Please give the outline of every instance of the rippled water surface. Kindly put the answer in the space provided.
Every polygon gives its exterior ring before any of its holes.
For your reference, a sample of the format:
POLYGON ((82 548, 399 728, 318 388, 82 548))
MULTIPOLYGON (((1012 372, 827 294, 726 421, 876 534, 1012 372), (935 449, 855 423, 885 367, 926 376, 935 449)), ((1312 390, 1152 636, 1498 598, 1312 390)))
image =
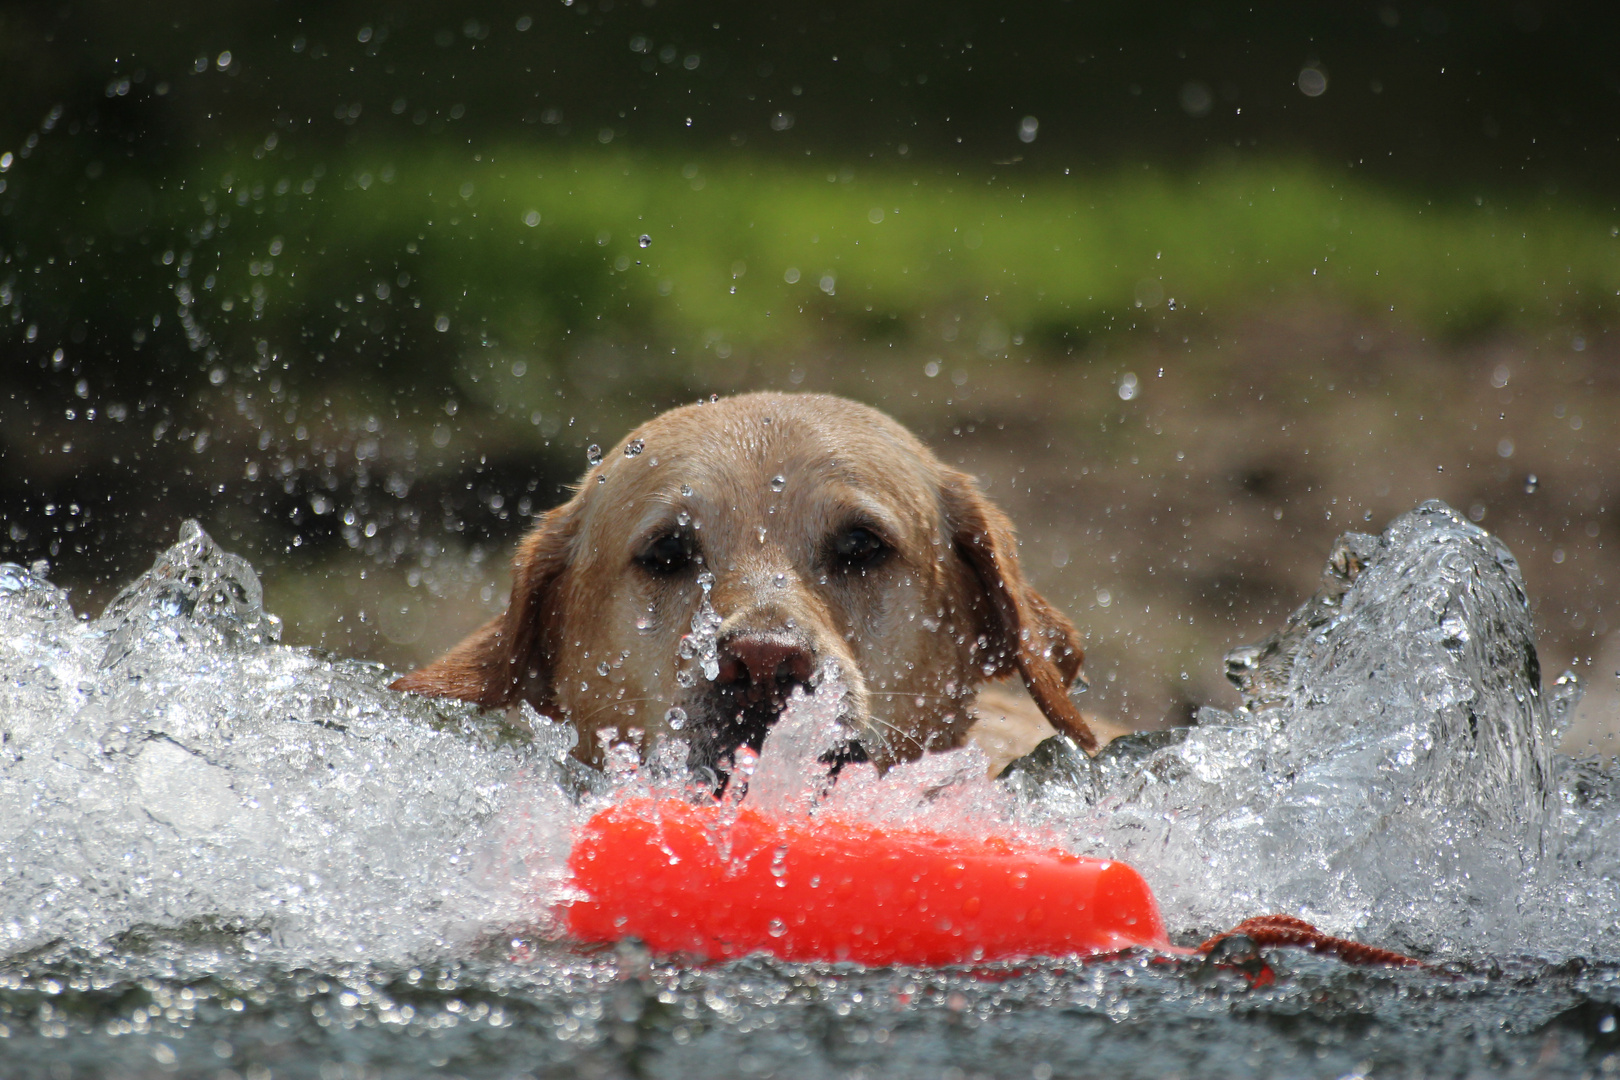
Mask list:
MULTIPOLYGON (((1121 740, 1092 763, 1053 741, 993 783, 969 754, 941 755, 882 780, 856 772, 833 793, 844 806, 975 829, 989 816, 1082 852, 1129 858, 1155 887, 1173 934, 1187 941, 1267 910, 1297 913, 1331 931, 1433 960, 1428 970, 1359 969, 1291 950, 1215 963, 1141 956, 932 971, 786 964, 760 958, 722 965, 674 965, 629 946, 593 953, 554 939, 572 830, 615 785, 570 763, 566 732, 532 715, 519 724, 392 693, 380 668, 281 645, 251 568, 189 525, 176 546, 93 621, 79 617, 49 581, 18 566, 0 568, 0 1054, 5 1075, 468 1076, 1211 1076, 1600 1075, 1620 1071, 1620 839, 1612 771, 1552 752, 1579 686, 1539 672, 1527 599, 1511 553, 1442 505, 1426 504, 1379 536, 1346 535, 1330 557, 1321 592, 1268 640, 1227 660, 1247 704, 1233 715, 1206 709, 1195 728, 1121 740)), ((757 777, 785 776, 767 743, 757 777)))

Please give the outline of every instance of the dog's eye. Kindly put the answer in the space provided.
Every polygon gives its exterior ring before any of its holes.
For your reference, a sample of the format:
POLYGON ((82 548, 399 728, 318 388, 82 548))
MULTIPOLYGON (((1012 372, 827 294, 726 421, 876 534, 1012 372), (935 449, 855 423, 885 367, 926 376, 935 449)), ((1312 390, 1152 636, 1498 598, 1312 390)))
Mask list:
POLYGON ((875 532, 862 526, 856 526, 840 532, 833 540, 832 553, 837 564, 842 568, 853 570, 864 570, 874 565, 888 552, 889 548, 875 532))
POLYGON ((653 574, 664 576, 672 575, 682 572, 694 561, 695 545, 691 537, 684 533, 670 533, 661 536, 652 541, 636 559, 637 563, 653 574))

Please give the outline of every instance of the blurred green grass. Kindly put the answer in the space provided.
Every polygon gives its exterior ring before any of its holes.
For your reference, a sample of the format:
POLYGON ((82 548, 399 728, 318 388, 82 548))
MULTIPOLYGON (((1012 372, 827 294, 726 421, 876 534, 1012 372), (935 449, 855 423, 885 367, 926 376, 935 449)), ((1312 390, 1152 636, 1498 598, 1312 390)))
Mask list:
POLYGON ((788 349, 817 338, 969 343, 988 355, 1025 345, 1063 352, 1095 334, 1187 317, 1240 315, 1257 307, 1328 302, 1444 336, 1600 322, 1613 312, 1620 289, 1620 214, 1590 204, 1418 196, 1293 162, 1219 166, 1177 175, 1139 168, 1092 175, 1037 175, 1016 164, 978 175, 905 164, 836 169, 740 159, 683 159, 602 151, 564 155, 519 146, 475 160, 424 159, 403 145, 353 147, 324 165, 275 155, 210 160, 159 192, 143 192, 138 176, 101 182, 75 209, 85 233, 124 232, 52 271, 84 275, 89 262, 118 287, 80 299, 139 325, 189 293, 188 316, 217 342, 237 333, 316 355, 330 378, 346 366, 387 371, 479 368, 482 346, 499 348, 486 394, 520 398, 541 386, 509 372, 543 369, 595 339, 647 349, 650 368, 690 368, 693 356, 788 349))

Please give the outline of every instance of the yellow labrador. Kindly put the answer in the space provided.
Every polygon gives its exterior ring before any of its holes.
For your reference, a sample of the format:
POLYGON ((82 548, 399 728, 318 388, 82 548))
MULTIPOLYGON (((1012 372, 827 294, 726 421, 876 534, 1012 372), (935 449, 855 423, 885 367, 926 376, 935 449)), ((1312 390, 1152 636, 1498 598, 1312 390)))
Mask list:
POLYGON ((723 771, 738 746, 759 747, 793 689, 841 683, 853 754, 884 765, 961 743, 974 720, 980 684, 1018 673, 1045 719, 1089 751, 1099 743, 1067 695, 1083 658, 1075 627, 1023 580, 1012 524, 982 495, 972 477, 944 465, 906 429, 875 409, 829 395, 760 393, 678 408, 642 425, 587 472, 572 499, 546 514, 516 550, 509 607, 437 661, 396 681, 395 688, 501 707, 527 701, 543 714, 572 723, 580 732, 579 756, 596 760, 604 727, 653 734, 678 728, 691 747, 691 763, 723 771))

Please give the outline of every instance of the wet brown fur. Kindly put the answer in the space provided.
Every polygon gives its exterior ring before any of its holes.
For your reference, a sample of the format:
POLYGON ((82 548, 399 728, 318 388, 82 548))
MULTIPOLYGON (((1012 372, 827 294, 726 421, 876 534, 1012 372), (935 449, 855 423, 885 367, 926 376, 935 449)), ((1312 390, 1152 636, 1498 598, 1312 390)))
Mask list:
POLYGON ((944 465, 905 428, 871 407, 825 395, 758 393, 675 409, 640 426, 587 472, 572 498, 544 516, 516 549, 509 607, 435 662, 396 681, 395 688, 505 708, 526 700, 540 712, 577 726, 582 758, 597 758, 601 728, 663 732, 672 705, 701 715, 705 680, 685 689, 676 674, 697 664, 676 654, 702 599, 697 572, 714 574, 710 600, 726 634, 791 632, 806 642, 819 665, 831 663, 847 689, 846 705, 870 753, 881 763, 914 758, 927 749, 959 745, 973 720, 972 703, 981 683, 1017 673, 1051 725, 1091 751, 1098 742, 1066 693, 1080 671, 1082 653, 1075 627, 1023 579, 1012 524, 980 491, 972 477, 944 465), (651 539, 673 527, 685 514, 704 563, 684 574, 660 579, 636 561, 651 539), (829 538, 855 522, 878 531, 892 551, 864 574, 839 571, 829 560, 829 538))

